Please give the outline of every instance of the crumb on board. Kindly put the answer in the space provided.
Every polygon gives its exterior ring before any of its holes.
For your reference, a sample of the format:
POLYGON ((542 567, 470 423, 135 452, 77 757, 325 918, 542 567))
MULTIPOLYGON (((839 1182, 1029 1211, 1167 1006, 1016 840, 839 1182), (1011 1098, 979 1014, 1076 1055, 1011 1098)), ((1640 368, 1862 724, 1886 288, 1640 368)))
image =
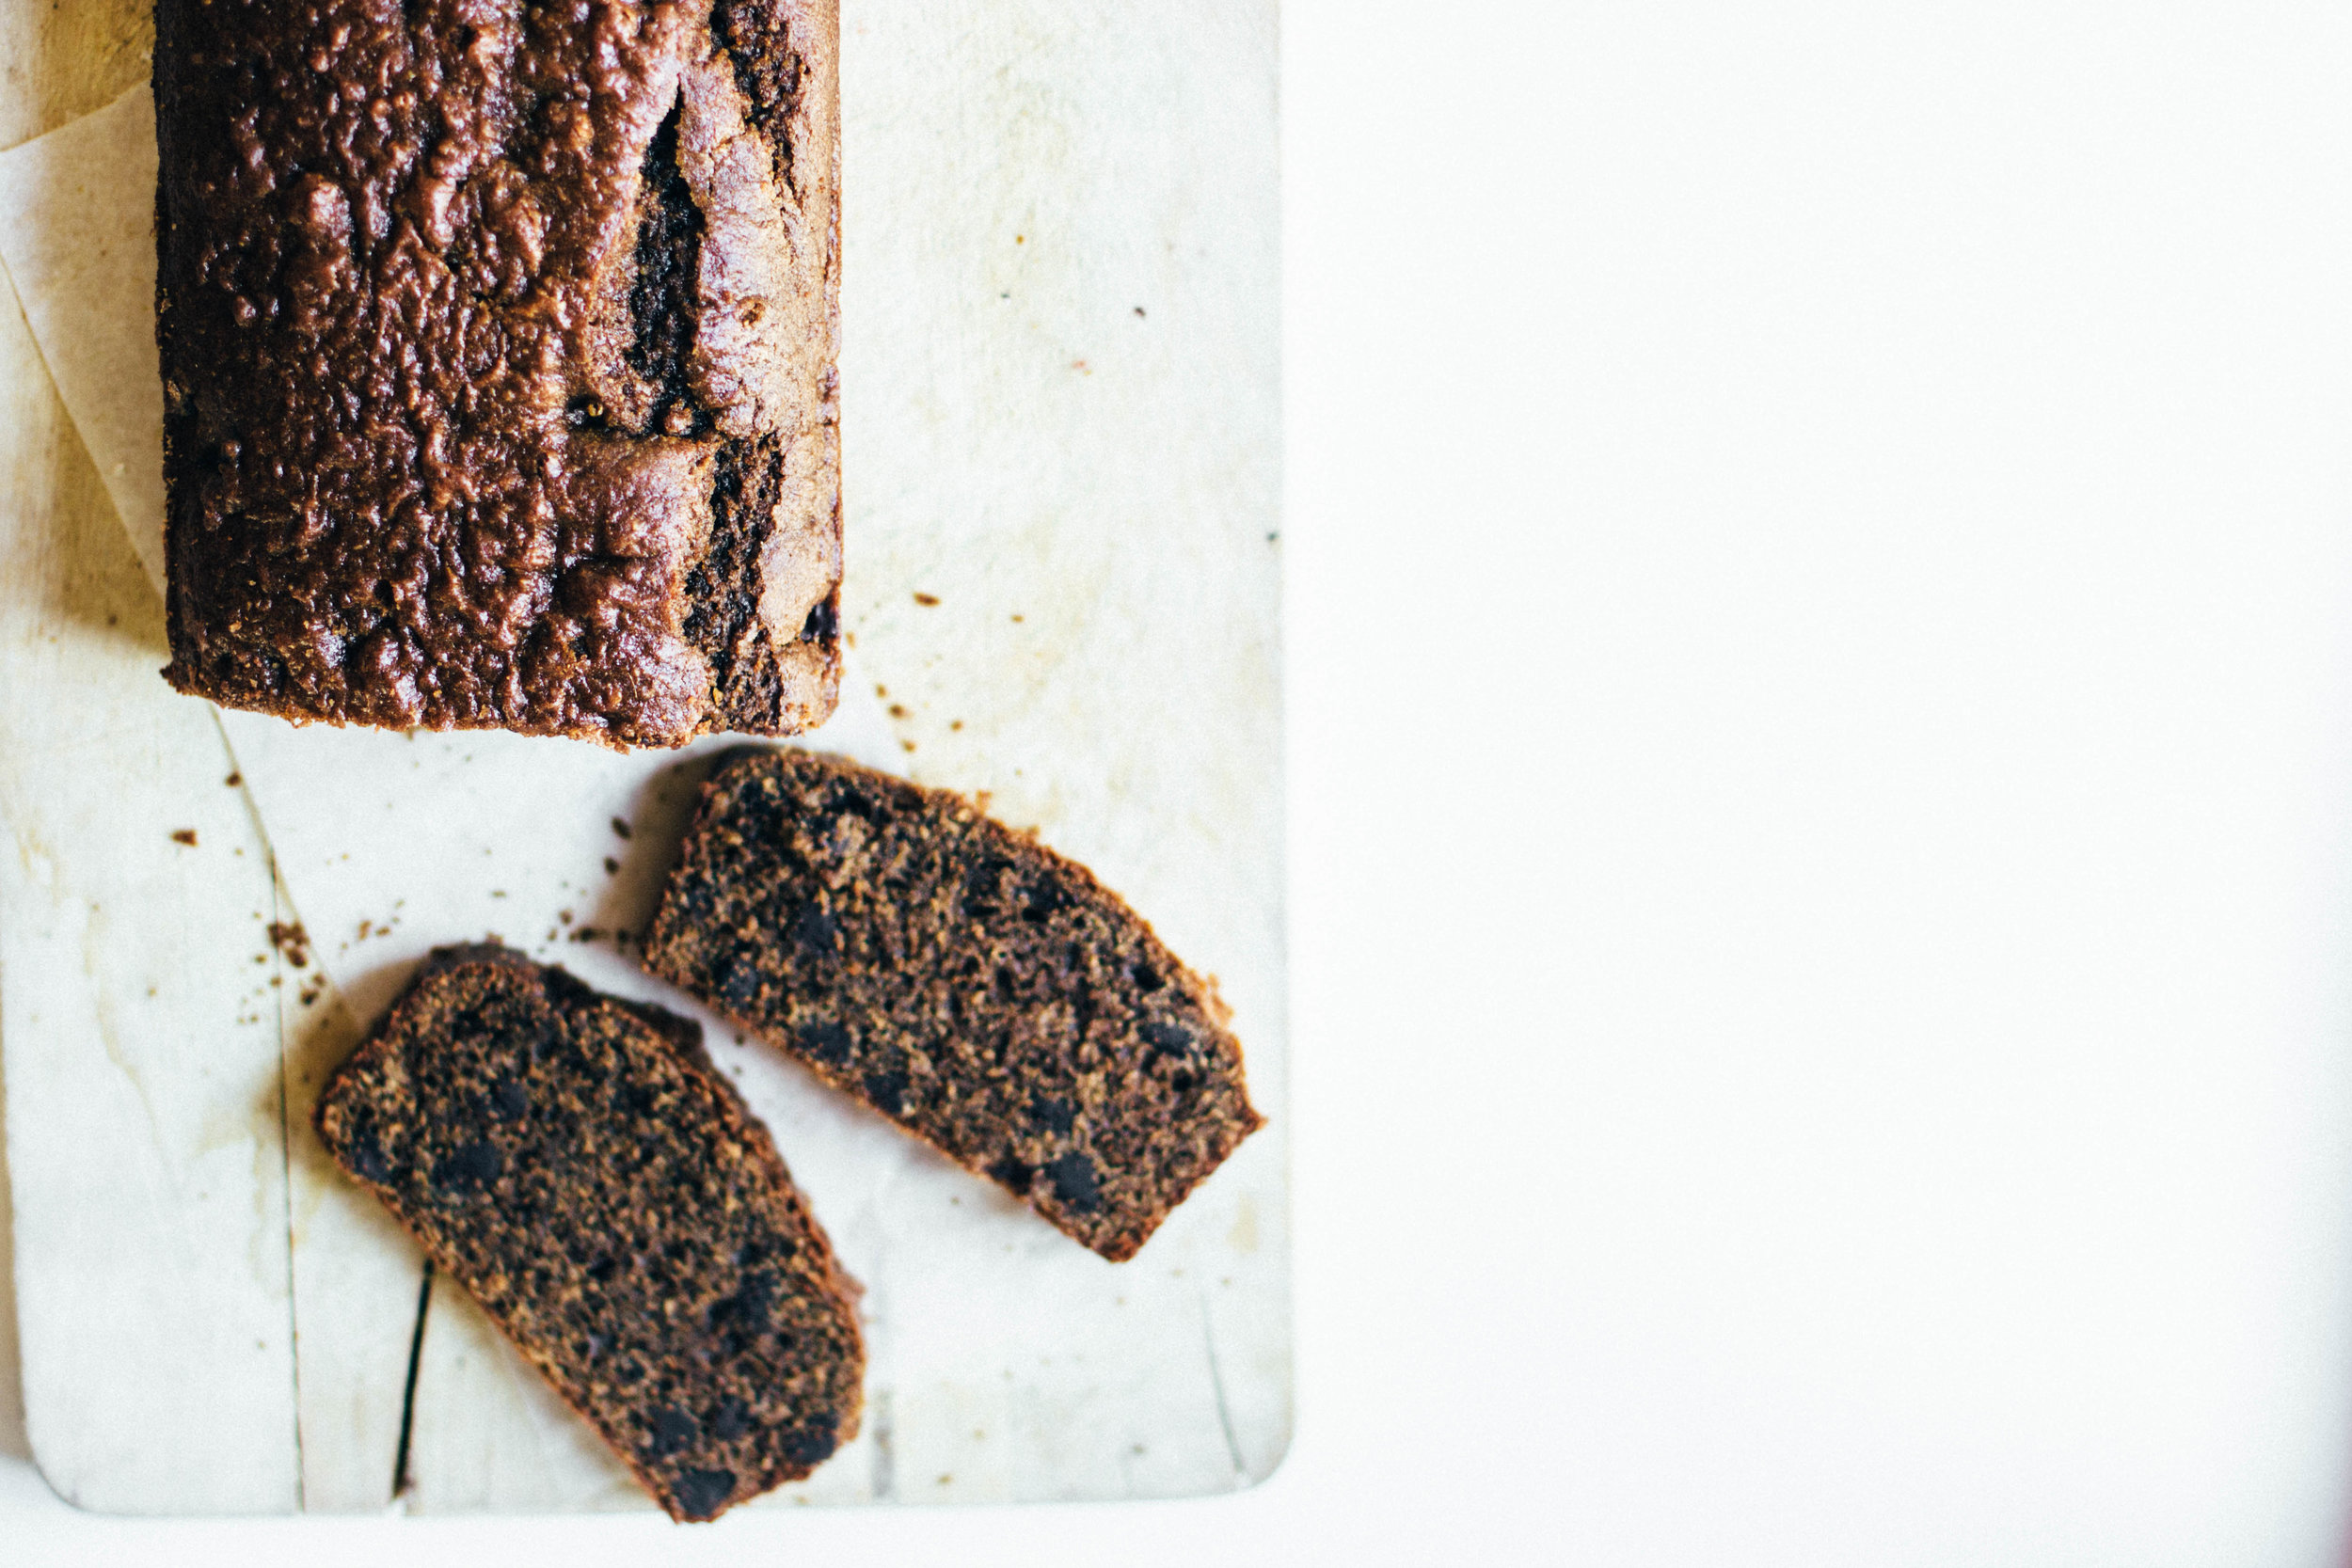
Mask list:
POLYGON ((611 826, 615 834, 625 840, 632 838, 632 830, 627 821, 616 816, 611 819, 611 826))
POLYGON ((608 875, 616 875, 620 869, 620 863, 615 857, 606 856, 603 861, 604 867, 608 875))
POLYGON ((937 595, 921 592, 915 592, 912 596, 917 605, 929 608, 937 606, 942 602, 937 595))
POLYGON ((244 782, 240 771, 233 770, 226 776, 224 783, 229 788, 241 787, 244 782))
POLYGON ((181 829, 171 832, 170 837, 176 843, 191 848, 198 847, 199 839, 195 829, 181 829))
POLYGON ((271 922, 267 928, 269 940, 293 968, 306 968, 310 959, 310 940, 301 923, 271 922))

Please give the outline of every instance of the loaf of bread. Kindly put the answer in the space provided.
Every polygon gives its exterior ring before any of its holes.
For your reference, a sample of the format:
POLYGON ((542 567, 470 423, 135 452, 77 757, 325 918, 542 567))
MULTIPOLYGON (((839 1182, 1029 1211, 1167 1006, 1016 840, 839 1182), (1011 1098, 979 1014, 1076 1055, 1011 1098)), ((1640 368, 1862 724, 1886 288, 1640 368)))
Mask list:
POLYGON ((915 786, 839 759, 772 748, 739 753, 710 779, 647 936, 647 965, 975 1171, 996 1180, 1073 1238, 1114 1261, 1132 1257, 1168 1214, 1263 1121, 1248 1099, 1240 1051, 1216 992, 1172 956, 1140 917, 1081 866, 990 819, 965 797, 915 786))
POLYGON ((596 994, 568 975, 494 945, 437 950, 373 1034, 333 1076, 316 1107, 316 1128, 337 1164, 383 1201, 606 1440, 674 1518, 697 1521, 814 1468, 857 1431, 865 1354, 849 1281, 766 1133, 703 1054, 698 1026, 656 1008, 596 994))
POLYGON ((569 735, 620 746, 674 746, 710 730, 787 735, 823 721, 835 703, 839 527, 835 372, 838 328, 836 0, 157 0, 153 78, 160 157, 157 309, 166 410, 168 680, 182 691, 299 721, 569 735))

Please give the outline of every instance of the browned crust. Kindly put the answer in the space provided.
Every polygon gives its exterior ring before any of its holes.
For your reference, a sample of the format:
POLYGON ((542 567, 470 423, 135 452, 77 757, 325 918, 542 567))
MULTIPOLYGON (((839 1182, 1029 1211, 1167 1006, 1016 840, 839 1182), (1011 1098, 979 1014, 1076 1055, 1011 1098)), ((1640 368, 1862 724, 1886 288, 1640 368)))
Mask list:
POLYGON ((793 734, 830 716, 839 682, 837 9, 833 0, 660 0, 588 13, 422 0, 389 11, 361 2, 158 0, 154 78, 159 144, 157 309, 166 404, 167 679, 180 690, 302 721, 565 735, 615 746, 675 745, 715 729, 793 734))

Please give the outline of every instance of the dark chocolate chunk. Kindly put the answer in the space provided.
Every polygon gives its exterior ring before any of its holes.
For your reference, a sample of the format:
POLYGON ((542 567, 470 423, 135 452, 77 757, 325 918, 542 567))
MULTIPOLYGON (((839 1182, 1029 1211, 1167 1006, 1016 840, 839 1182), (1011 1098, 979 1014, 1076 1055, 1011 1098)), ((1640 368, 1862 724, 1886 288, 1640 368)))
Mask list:
POLYGON ((862 1078, 862 1086, 867 1099, 878 1108, 894 1116, 899 1114, 909 1083, 909 1075, 901 1070, 870 1072, 862 1078))
POLYGON ((347 1162, 354 1174, 367 1181, 379 1184, 390 1183, 394 1175, 393 1166, 382 1148, 373 1126, 362 1123, 353 1128, 347 1162))
POLYGON ((736 1476, 725 1469, 688 1468, 679 1473, 671 1494, 675 1505, 673 1512, 681 1519, 703 1520, 714 1517, 727 1505, 735 1489, 736 1476))
POLYGON ((831 1455, 839 1444, 835 1427, 829 1421, 818 1418, 786 1433, 782 1440, 783 1452, 794 1463, 813 1466, 831 1455))
POLYGON ((793 942, 805 953, 812 956, 831 955, 839 947, 839 937, 834 922, 823 910, 812 903, 802 907, 793 917, 788 927, 793 942))
POLYGON ((853 1050, 851 1037, 844 1026, 834 1021, 818 1021, 801 1025, 796 1034, 796 1040, 803 1053, 815 1060, 837 1067, 847 1063, 853 1050))
POLYGON ((650 1412, 651 1435, 644 1450, 651 1459, 665 1458, 689 1447, 702 1434, 699 1423, 689 1414, 671 1406, 658 1406, 650 1412))
POLYGON ((502 1160, 497 1146, 485 1141, 461 1145, 436 1162, 431 1172, 432 1185, 445 1193, 455 1195, 472 1194, 496 1181, 501 1173, 502 1160))
POLYGON ((1144 1022, 1138 1029, 1141 1037, 1150 1047, 1153 1057, 1185 1055, 1193 1050, 1195 1042, 1191 1034, 1179 1024, 1156 1020, 1144 1022))
POLYGON ((1043 1169, 1052 1181, 1056 1197, 1079 1214, 1091 1214, 1099 1210, 1101 1203, 1100 1184, 1095 1167, 1084 1153, 1073 1150, 1047 1163, 1043 1169))
POLYGON ((720 1399, 710 1411, 706 1424, 711 1434, 722 1442, 732 1441, 750 1430, 753 1419, 752 1408, 740 1398, 733 1393, 720 1399))
POLYGON ((529 1105, 528 1095, 520 1076, 508 1076, 498 1081, 492 1091, 492 1104, 500 1115, 510 1119, 521 1117, 527 1112, 529 1105))

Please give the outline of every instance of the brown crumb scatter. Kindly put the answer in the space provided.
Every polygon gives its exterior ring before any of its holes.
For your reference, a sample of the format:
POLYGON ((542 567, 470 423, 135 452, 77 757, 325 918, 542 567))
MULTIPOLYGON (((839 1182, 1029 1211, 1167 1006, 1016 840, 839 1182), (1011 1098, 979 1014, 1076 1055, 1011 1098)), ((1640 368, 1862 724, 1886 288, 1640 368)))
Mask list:
POLYGON ((910 717, 910 712, 903 705, 894 704, 888 707, 887 711, 892 719, 904 720, 910 717))
POLYGON ((575 919, 573 911, 565 909, 559 911, 558 919, 563 926, 570 926, 575 919))
POLYGON ((604 857, 603 865, 608 875, 616 875, 620 869, 620 863, 615 857, 604 857))
POLYGON ((290 965, 296 968, 307 967, 310 958, 310 940, 301 923, 272 922, 267 928, 270 941, 290 965))
POLYGON ((172 832, 170 837, 176 843, 188 847, 197 847, 199 841, 197 831, 191 829, 184 829, 172 832))
POLYGON ((244 782, 240 771, 232 771, 226 776, 224 782, 227 786, 232 788, 241 787, 244 782))
POLYGON ((628 822, 618 816, 613 816, 610 823, 614 833, 626 841, 634 836, 628 822))
POLYGON ((963 725, 963 721, 960 719, 951 721, 949 728, 951 732, 962 730, 963 725))
POLYGON ((914 602, 918 605, 926 607, 936 607, 941 601, 937 595, 920 592, 916 592, 913 595, 914 602))
POLYGON ((902 739, 900 743, 904 751, 910 753, 914 752, 917 750, 916 743, 911 739, 902 739))

